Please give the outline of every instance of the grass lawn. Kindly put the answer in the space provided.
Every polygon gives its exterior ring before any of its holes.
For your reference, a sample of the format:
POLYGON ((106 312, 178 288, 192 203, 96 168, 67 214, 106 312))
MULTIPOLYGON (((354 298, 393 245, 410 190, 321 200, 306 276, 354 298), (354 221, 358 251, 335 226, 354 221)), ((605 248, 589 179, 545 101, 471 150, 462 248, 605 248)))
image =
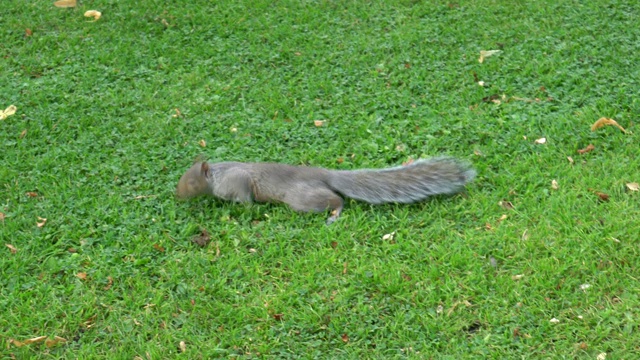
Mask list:
POLYGON ((0 122, 0 359, 52 359, 367 358, 502 359, 539 358, 632 359, 640 352, 640 193, 627 184, 640 182, 640 48, 637 1, 455 1, 159 1, 82 0, 76 8, 55 8, 52 0, 3 0, 0 20, 0 109, 15 105, 18 111, 0 122), (372 205, 348 200, 341 219, 326 227, 326 214, 300 214, 278 204, 237 205, 207 198, 178 203, 172 195, 179 177, 198 156, 214 161, 269 161, 344 169, 396 166, 409 159, 447 154, 470 161, 479 173, 465 194, 408 205, 372 205), (591 132, 591 125, 602 116, 616 120, 627 132, 610 125, 591 132), (213 240, 203 248, 191 242, 205 228, 213 240), (103 12, 96 22, 82 16, 87 9, 103 12), (482 49, 501 52, 478 62, 482 49))

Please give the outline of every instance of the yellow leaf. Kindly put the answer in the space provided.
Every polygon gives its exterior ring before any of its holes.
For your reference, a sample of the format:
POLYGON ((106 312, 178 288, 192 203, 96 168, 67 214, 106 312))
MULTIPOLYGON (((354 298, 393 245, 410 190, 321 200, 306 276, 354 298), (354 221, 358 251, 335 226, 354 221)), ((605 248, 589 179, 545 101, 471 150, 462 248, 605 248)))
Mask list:
POLYGON ((543 138, 536 139, 534 142, 537 144, 545 144, 546 142, 546 138, 543 137, 543 138))
POLYGON ((591 127, 591 131, 594 131, 604 126, 611 125, 615 126, 621 130, 622 132, 627 133, 627 131, 614 120, 609 118, 602 117, 594 123, 591 127))
POLYGON ((501 50, 482 50, 481 52, 480 50, 480 55, 479 60, 478 58, 479 63, 483 63, 485 58, 487 58, 497 54, 501 52, 501 50))
POLYGON ((206 141, 203 139, 201 139, 198 144, 202 147, 204 147, 202 148, 206 147, 206 141))
MULTIPOLYGON (((89 10, 84 13, 85 18, 86 17, 93 17, 95 22, 96 21, 101 18, 101 12, 96 10, 89 10)), ((176 109, 178 113, 180 112, 178 111, 180 110, 176 109)))
POLYGON ((314 124, 316 127, 320 127, 324 125, 325 121, 326 120, 314 120, 314 124))
POLYGON ((0 120, 3 120, 10 116, 14 115, 17 110, 17 107, 13 105, 11 105, 8 107, 3 111, 0 110, 0 120))
POLYGON ((54 1, 54 6, 61 8, 65 8, 74 7, 76 6, 77 2, 76 0, 60 0, 55 2, 54 1))
POLYGON ((627 183, 626 186, 630 191, 639 191, 640 189, 640 184, 636 182, 630 182, 632 183, 627 183))
POLYGON ((42 227, 46 224, 47 219, 45 218, 38 217, 39 222, 37 222, 37 227, 41 228, 42 227))

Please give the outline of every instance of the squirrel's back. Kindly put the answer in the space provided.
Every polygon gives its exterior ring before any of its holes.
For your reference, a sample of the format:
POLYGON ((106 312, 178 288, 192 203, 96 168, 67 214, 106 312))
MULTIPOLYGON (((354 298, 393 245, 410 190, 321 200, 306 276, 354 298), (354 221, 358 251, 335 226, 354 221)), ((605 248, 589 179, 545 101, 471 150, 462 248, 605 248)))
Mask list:
POLYGON ((469 165, 449 157, 440 157, 414 161, 407 165, 384 169, 371 169, 348 171, 332 171, 328 183, 331 188, 347 197, 374 204, 394 202, 399 203, 409 203, 422 200, 432 195, 445 194, 451 194, 461 191, 467 182, 471 182, 477 173, 469 165))

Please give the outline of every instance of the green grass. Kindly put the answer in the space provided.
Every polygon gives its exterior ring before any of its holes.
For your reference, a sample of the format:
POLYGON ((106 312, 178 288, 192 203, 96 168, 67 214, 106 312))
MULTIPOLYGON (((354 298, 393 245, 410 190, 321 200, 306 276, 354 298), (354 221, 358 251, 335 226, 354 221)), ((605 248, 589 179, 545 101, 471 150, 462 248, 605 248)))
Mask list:
POLYGON ((640 110, 640 64, 637 22, 640 5, 634 1, 459 1, 452 5, 442 1, 146 1, 85 0, 75 9, 54 8, 51 1, 4 0, 0 17, 0 108, 15 104, 19 112, 0 123, 0 210, 6 217, 0 224, 0 358, 253 358, 427 358, 448 359, 585 358, 630 359, 640 350, 640 193, 625 190, 625 183, 640 181, 638 114, 640 110), (396 166, 407 159, 449 154, 471 161, 480 173, 466 194, 417 204, 372 206, 350 200, 338 222, 325 227, 325 215, 295 213, 284 205, 240 205, 205 199, 179 203, 172 197, 177 180, 199 154, 215 160, 270 161, 345 169, 396 166), (62 337, 69 341, 50 348, 41 343, 18 347, 10 339, 21 341, 39 336, 62 337), (612 126, 590 132, 590 125, 601 117, 612 117, 631 132, 627 135, 612 126), (212 244, 201 249, 190 241, 203 227, 212 235, 212 244), (481 99, 501 95, 541 101, 486 102, 481 99), (100 21, 90 22, 81 15, 92 8, 104 12, 100 21), (479 51, 503 49, 502 53, 478 63, 479 51), (582 155, 576 152, 590 143, 596 150, 582 155), (599 201, 596 191, 611 195, 608 202, 599 201), (500 207, 500 201, 511 201, 515 209, 500 207), (314 127, 313 120, 326 120, 326 126, 314 127), (37 227, 38 217, 47 218, 45 227, 37 227), (548 140, 543 146, 533 142, 542 136, 548 140), (393 240, 381 239, 395 230, 393 240))

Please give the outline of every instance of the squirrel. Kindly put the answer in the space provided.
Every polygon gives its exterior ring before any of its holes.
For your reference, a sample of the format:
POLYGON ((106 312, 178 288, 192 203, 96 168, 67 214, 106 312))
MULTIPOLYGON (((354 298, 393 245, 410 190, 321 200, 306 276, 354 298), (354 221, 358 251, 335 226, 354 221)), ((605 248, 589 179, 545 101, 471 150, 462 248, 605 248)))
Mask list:
POLYGON ((433 195, 444 194, 451 194, 461 191, 468 182, 472 181, 477 172, 468 165, 450 157, 438 157, 413 161, 409 165, 379 169, 347 170, 331 170, 317 167, 295 166, 277 163, 207 162, 197 162, 180 177, 176 190, 176 195, 180 200, 202 195, 210 195, 226 200, 238 202, 284 202, 296 211, 313 212, 331 211, 327 224, 333 223, 341 214, 343 207, 343 198, 339 195, 373 204, 390 203, 410 203, 423 200, 433 195))

